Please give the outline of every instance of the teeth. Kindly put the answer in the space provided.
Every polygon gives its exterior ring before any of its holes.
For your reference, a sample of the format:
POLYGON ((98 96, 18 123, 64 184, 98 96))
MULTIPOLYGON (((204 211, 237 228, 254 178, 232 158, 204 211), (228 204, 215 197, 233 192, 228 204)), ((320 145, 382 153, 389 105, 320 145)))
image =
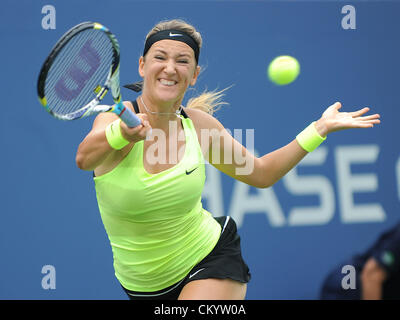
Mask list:
POLYGON ((177 82, 173 81, 169 81, 164 79, 160 79, 161 84, 169 86, 175 85, 174 84, 177 82))

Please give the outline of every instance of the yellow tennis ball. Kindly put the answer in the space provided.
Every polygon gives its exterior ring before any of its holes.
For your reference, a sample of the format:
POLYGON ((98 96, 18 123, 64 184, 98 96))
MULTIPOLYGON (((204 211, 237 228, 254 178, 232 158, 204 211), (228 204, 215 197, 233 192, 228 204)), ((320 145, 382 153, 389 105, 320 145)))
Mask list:
POLYGON ((294 57, 288 56, 279 56, 273 59, 268 68, 268 75, 270 80, 276 84, 281 85, 285 85, 290 83, 294 81, 298 76, 300 72, 300 66, 298 61, 294 57))

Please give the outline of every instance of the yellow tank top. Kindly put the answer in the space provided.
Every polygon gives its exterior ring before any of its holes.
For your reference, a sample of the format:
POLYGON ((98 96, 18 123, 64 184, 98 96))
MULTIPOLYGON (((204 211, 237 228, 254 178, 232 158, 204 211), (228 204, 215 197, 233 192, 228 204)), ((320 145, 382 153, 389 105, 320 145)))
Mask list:
POLYGON ((184 155, 180 162, 174 166, 157 174, 150 174, 143 168, 143 141, 137 142, 126 157, 111 171, 94 179, 99 211, 113 251, 115 275, 122 285, 129 290, 143 292, 157 291, 172 285, 185 277, 191 269, 213 249, 219 238, 221 227, 211 214, 202 207, 201 196, 205 180, 205 169, 203 157, 194 126, 190 119, 181 117, 186 139, 184 155))

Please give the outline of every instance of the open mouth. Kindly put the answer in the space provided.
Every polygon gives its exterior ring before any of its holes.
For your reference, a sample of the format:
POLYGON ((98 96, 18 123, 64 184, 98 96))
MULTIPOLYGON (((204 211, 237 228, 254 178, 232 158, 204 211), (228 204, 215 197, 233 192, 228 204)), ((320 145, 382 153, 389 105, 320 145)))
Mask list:
POLYGON ((177 82, 173 80, 159 79, 159 80, 162 85, 170 87, 175 85, 176 83, 177 85, 177 82))

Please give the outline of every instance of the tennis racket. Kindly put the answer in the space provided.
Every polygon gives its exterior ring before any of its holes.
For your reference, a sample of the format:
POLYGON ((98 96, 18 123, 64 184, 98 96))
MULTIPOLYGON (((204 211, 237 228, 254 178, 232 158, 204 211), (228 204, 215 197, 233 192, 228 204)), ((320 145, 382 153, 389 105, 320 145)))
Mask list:
POLYGON ((119 79, 120 59, 119 45, 115 36, 104 26, 98 23, 84 22, 72 28, 60 38, 43 64, 38 78, 37 89, 40 102, 49 113, 57 119, 66 120, 73 120, 105 112, 114 112, 130 127, 137 127, 142 121, 129 109, 125 108, 121 100, 119 79), (110 88, 115 105, 111 106, 99 104, 110 88))

